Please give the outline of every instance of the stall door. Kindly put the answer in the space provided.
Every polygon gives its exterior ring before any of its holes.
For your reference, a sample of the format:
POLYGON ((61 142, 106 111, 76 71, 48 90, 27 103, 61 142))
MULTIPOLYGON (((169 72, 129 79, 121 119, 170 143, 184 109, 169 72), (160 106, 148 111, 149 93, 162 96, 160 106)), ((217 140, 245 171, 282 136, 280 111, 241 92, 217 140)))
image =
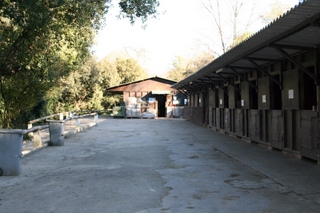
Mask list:
POLYGON ((249 136, 251 140, 258 142, 260 141, 260 126, 259 111, 257 110, 250 110, 249 113, 249 136))
POLYGON ((299 136, 300 134, 301 154, 302 156, 316 160, 318 160, 318 150, 319 146, 318 141, 319 129, 319 121, 318 121, 316 112, 311 111, 307 110, 303 110, 301 111, 300 124, 300 131, 299 136))
POLYGON ((272 110, 271 113, 271 143, 272 147, 283 150, 282 149, 284 148, 283 128, 283 115, 281 110, 272 110))
POLYGON ((236 135, 240 136, 244 136, 244 114, 242 109, 236 109, 235 112, 235 121, 234 119, 235 125, 235 131, 236 135))
POLYGON ((230 113, 230 109, 226 108, 228 109, 224 109, 224 130, 227 132, 231 132, 230 125, 231 118, 230 115, 231 117, 230 113))

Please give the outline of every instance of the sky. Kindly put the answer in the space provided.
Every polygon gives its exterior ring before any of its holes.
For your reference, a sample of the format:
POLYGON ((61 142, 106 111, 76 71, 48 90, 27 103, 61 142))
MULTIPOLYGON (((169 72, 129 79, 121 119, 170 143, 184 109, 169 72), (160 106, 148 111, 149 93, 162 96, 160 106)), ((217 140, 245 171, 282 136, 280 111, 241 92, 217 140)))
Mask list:
MULTIPOLYGON (((175 56, 188 57, 205 50, 208 46, 207 44, 211 38, 215 37, 211 27, 212 23, 208 17, 208 14, 203 7, 200 0, 160 0, 160 6, 158 9, 159 14, 156 19, 149 19, 146 23, 147 26, 144 29, 139 21, 132 26, 128 19, 117 19, 118 12, 117 7, 112 8, 106 16, 106 21, 105 25, 98 33, 95 39, 96 44, 93 46, 92 50, 99 60, 111 54, 125 52, 138 60, 142 67, 146 69, 150 77, 157 76, 165 78, 167 73, 172 67, 175 56)), ((246 0, 249 1, 255 1, 259 3, 255 10, 261 13, 270 7, 271 2, 276 0, 246 0)), ((299 3, 299 0, 279 0, 285 4, 292 7, 299 3)), ((255 32, 264 27, 264 23, 259 22, 251 26, 255 27, 251 31, 255 32)))

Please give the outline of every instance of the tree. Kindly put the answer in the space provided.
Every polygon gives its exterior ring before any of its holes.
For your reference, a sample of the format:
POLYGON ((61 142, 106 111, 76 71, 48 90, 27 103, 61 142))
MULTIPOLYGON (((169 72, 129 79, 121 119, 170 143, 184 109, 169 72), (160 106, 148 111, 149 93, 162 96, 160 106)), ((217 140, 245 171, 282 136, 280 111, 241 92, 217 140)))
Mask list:
POLYGON ((29 73, 24 73, 20 72, 15 77, 11 76, 5 77, 0 78, 0 128, 8 128, 12 127, 19 114, 26 112, 34 107, 38 101, 39 97, 39 93, 33 91, 42 91, 48 89, 48 85, 39 78, 29 73), (29 81, 25 81, 26 78, 29 81))
MULTIPOLYGON (((70 64, 75 64, 80 62, 89 53, 88 48, 92 43, 94 34, 93 30, 97 30, 101 26, 103 19, 103 15, 107 12, 110 5, 110 0, 81 1, 63 0, 52 1, 44 0, 36 0, 20 1, 0 1, 0 32, 2 36, 0 43, 0 76, 6 76, 13 75, 18 72, 27 72, 38 71, 39 66, 52 62, 56 52, 65 48, 70 49, 74 49, 70 64)), ((139 17, 145 22, 149 16, 154 15, 159 4, 157 0, 121 0, 119 3, 121 10, 121 15, 130 19, 132 23, 139 17)))
POLYGON ((187 58, 183 58, 180 56, 176 56, 176 57, 173 63, 173 69, 169 70, 167 73, 167 78, 172 80, 175 81, 179 81, 189 76, 208 64, 212 61, 213 61, 214 57, 211 53, 206 52, 202 52, 202 53, 191 56, 193 57, 187 58))
POLYGON ((98 29, 104 13, 107 8, 104 4, 104 0, 93 1, 89 4, 85 1, 74 2, 69 0, 51 1, 30 0, 26 1, 3 1, 1 5, 1 33, 3 37, 0 46, 1 50, 0 61, 0 76, 9 76, 19 72, 46 73, 46 68, 56 61, 57 57, 57 52, 64 51, 73 57, 66 57, 69 65, 74 65, 80 62, 82 58, 89 55, 87 48, 92 44, 93 34, 93 29, 98 29))
POLYGON ((137 62, 137 61, 131 58, 119 58, 115 59, 107 57, 98 62, 97 62, 95 58, 89 60, 80 68, 71 72, 68 76, 62 76, 57 82, 55 86, 50 88, 46 95, 47 105, 47 111, 54 113, 59 111, 82 110, 99 110, 112 105, 120 99, 117 97, 111 97, 111 95, 104 92, 106 88, 129 82, 138 80, 146 77, 146 73, 137 62))
POLYGON ((122 81, 120 76, 117 70, 117 66, 114 60, 108 57, 106 57, 104 58, 98 62, 96 69, 97 71, 96 75, 99 75, 101 79, 100 80, 99 82, 102 87, 105 88, 112 87, 120 84, 121 80, 122 81))
MULTIPOLYGON (((21 96, 17 93, 8 93, 11 87, 17 87, 20 81, 24 83, 20 85, 28 87, 28 95, 38 97, 46 92, 47 88, 43 86, 56 85, 60 79, 65 77, 69 74, 76 75, 76 71, 90 55, 89 48, 92 44, 95 33, 103 23, 103 17, 112 4, 111 0, 99 0, 91 1, 81 0, 77 1, 69 0, 58 0, 54 1, 44 0, 29 0, 25 1, 17 0, 5 0, 0 2, 0 62, 1 94, 0 105, 6 108, 2 113, 2 122, 6 125, 19 116, 20 108, 14 109, 14 105, 10 106, 9 102, 19 97, 19 101, 28 103, 27 109, 38 104, 36 99, 29 99, 34 101, 29 103, 28 96, 21 96)), ((159 4, 157 0, 121 0, 119 3, 122 16, 130 19, 133 24, 136 19, 142 19, 143 23, 150 16, 154 15, 159 4)), ((62 90, 58 88, 54 88, 48 91, 49 96, 54 98, 48 102, 52 109, 66 108, 72 106, 69 102, 65 103, 59 101, 73 98, 69 96, 74 92, 63 90, 68 93, 59 94, 62 90)), ((84 92, 83 88, 74 87, 73 89, 79 89, 84 92)), ((98 96, 94 96, 96 100, 98 96)))
POLYGON ((233 48, 242 42, 249 38, 251 37, 249 36, 253 35, 249 32, 247 32, 243 33, 244 34, 238 36, 229 47, 228 49, 232 49, 233 48))
POLYGON ((121 79, 121 84, 132 82, 137 80, 142 79, 147 77, 147 73, 139 64, 135 59, 131 58, 126 59, 122 59, 118 58, 117 60, 116 58, 116 68, 119 75, 121 79))
POLYGON ((213 47, 212 51, 214 54, 219 56, 229 50, 231 45, 234 44, 238 37, 249 31, 250 27, 257 18, 259 16, 255 13, 256 3, 258 1, 252 0, 201 0, 202 4, 208 14, 212 24, 214 36, 210 35, 214 39, 210 45, 213 47), (215 35, 217 35, 218 39, 216 39, 215 35))
POLYGON ((122 0, 118 3, 121 9, 120 13, 120 17, 122 17, 129 18, 131 23, 133 24, 137 18, 141 18, 141 19, 143 23, 151 16, 155 17, 155 16, 157 12, 157 8, 159 5, 159 1, 155 0, 122 0))
POLYGON ((276 0, 271 6, 271 10, 267 12, 263 15, 261 17, 263 21, 267 24, 271 23, 274 20, 279 17, 285 12, 290 9, 290 6, 287 5, 282 3, 280 0, 276 0))
POLYGON ((186 68, 185 60, 180 56, 175 56, 175 58, 173 62, 173 69, 169 70, 166 75, 167 75, 167 78, 173 81, 177 81, 177 82, 185 78, 184 74, 183 74, 186 68))

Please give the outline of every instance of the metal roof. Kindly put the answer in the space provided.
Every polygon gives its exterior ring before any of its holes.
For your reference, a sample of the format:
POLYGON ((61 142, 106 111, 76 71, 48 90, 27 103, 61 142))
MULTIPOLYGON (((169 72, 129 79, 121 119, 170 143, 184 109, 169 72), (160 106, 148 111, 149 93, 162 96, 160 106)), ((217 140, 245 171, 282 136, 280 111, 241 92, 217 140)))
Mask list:
POLYGON ((172 85, 176 83, 177 82, 167 79, 156 76, 154 77, 152 77, 144 79, 138 80, 136 81, 123 84, 122 84, 115 86, 107 88, 106 87, 106 91, 112 91, 110 90, 125 86, 132 84, 140 83, 141 82, 150 80, 155 81, 162 82, 160 83, 170 84, 172 85))
POLYGON ((320 0, 305 0, 305 1, 296 6, 264 28, 249 38, 216 59, 195 73, 175 84, 171 87, 178 89, 187 89, 192 87, 192 85, 201 85, 207 82, 207 83, 224 80, 229 77, 253 70, 258 69, 271 62, 276 62, 282 60, 288 55, 293 55, 299 52, 312 49, 320 49, 320 0))

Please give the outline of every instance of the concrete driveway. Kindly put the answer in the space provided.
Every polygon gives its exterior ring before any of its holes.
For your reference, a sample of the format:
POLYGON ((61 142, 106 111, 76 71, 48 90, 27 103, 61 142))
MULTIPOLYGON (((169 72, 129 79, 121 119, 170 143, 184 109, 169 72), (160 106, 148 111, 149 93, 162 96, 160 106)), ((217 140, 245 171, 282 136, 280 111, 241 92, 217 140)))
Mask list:
POLYGON ((63 212, 142 213, 217 212, 298 212, 319 212, 320 206, 320 168, 314 163, 294 159, 276 152, 266 150, 240 140, 218 133, 206 128, 200 127, 182 119, 104 119, 96 126, 65 139, 65 145, 58 147, 47 147, 22 158, 22 174, 16 177, 0 176, 0 213, 25 213, 42 212, 59 213, 63 212))

